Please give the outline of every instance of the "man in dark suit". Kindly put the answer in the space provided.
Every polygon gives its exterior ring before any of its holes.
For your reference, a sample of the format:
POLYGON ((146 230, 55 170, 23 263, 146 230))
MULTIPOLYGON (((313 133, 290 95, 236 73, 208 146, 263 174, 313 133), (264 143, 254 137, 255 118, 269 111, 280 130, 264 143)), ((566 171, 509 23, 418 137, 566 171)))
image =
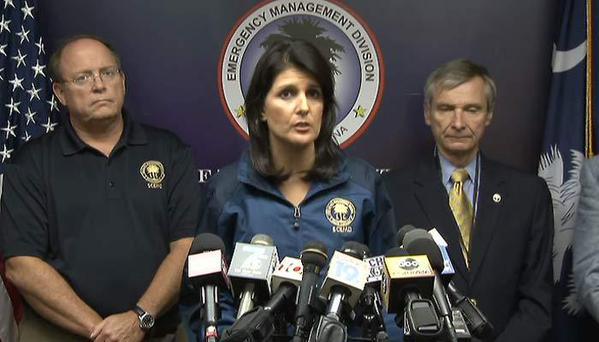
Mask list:
POLYGON ((393 171, 386 175, 386 181, 393 203, 398 227, 408 224, 427 229, 436 228, 448 243, 449 254, 456 271, 453 281, 460 291, 474 300, 495 327, 494 336, 488 340, 518 342, 542 341, 548 334, 551 323, 551 271, 553 218, 551 196, 544 181, 535 175, 526 174, 482 156, 479 148, 481 139, 493 116, 496 90, 494 82, 485 68, 465 60, 454 60, 440 67, 429 76, 425 88, 425 123, 430 126, 436 143, 435 150, 421 162, 403 170, 393 171))

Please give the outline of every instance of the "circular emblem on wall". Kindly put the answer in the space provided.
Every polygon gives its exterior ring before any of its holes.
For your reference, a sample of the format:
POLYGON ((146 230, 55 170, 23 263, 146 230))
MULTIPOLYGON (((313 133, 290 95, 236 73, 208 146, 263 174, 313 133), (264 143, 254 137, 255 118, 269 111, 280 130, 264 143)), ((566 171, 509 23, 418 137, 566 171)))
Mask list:
POLYGON ((336 227, 349 227, 354 220, 356 215, 356 209, 354 205, 351 201, 341 198, 332 198, 327 204, 325 209, 325 213, 326 217, 331 224, 336 227))
POLYGON ((335 75, 335 94, 338 105, 336 125, 333 136, 343 149, 356 141, 366 130, 378 111, 382 97, 384 82, 384 67, 382 53, 375 37, 362 18, 357 15, 346 5, 336 2, 320 0, 304 1, 286 1, 270 1, 261 3, 240 18, 227 37, 219 61, 219 89, 225 112, 238 132, 247 138, 248 130, 244 105, 244 96, 249 86, 253 71, 261 55, 268 47, 279 39, 296 38, 311 42, 323 53, 330 63, 335 75))
POLYGON ((153 184, 161 184, 165 176, 163 164, 159 161, 149 160, 142 164, 140 168, 140 174, 148 183, 153 184))

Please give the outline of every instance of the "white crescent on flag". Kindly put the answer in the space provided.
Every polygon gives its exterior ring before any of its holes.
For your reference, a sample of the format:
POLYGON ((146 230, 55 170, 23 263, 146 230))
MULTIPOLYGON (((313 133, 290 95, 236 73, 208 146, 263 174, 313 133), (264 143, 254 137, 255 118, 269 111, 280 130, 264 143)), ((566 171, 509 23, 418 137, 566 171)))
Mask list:
POLYGON ((585 39, 581 44, 574 48, 569 50, 563 51, 559 50, 558 51, 554 44, 554 50, 552 64, 552 69, 553 73, 559 73, 567 71, 573 68, 583 61, 586 56, 587 50, 586 45, 587 41, 585 39))

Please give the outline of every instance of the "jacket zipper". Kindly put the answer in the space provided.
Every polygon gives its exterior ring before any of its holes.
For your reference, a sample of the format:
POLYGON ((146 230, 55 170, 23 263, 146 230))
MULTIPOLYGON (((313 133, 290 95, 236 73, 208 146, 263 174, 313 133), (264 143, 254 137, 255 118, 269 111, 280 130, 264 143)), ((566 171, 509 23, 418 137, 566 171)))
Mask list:
POLYGON ((301 216, 301 211, 299 206, 294 206, 294 211, 293 215, 295 220, 293 226, 296 230, 300 228, 299 227, 300 223, 299 223, 301 216))

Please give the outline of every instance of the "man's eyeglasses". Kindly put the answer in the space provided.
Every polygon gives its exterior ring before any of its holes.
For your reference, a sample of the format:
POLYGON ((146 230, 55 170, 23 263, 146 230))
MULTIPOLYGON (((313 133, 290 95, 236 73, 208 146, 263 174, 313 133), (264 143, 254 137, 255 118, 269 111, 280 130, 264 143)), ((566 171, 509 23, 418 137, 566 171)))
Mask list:
POLYGON ((116 80, 121 73, 120 67, 113 66, 115 67, 110 67, 104 68, 100 70, 96 73, 92 72, 85 72, 80 74, 76 77, 70 80, 63 81, 72 83, 76 86, 80 87, 84 87, 91 86, 97 76, 100 80, 107 83, 116 80))

